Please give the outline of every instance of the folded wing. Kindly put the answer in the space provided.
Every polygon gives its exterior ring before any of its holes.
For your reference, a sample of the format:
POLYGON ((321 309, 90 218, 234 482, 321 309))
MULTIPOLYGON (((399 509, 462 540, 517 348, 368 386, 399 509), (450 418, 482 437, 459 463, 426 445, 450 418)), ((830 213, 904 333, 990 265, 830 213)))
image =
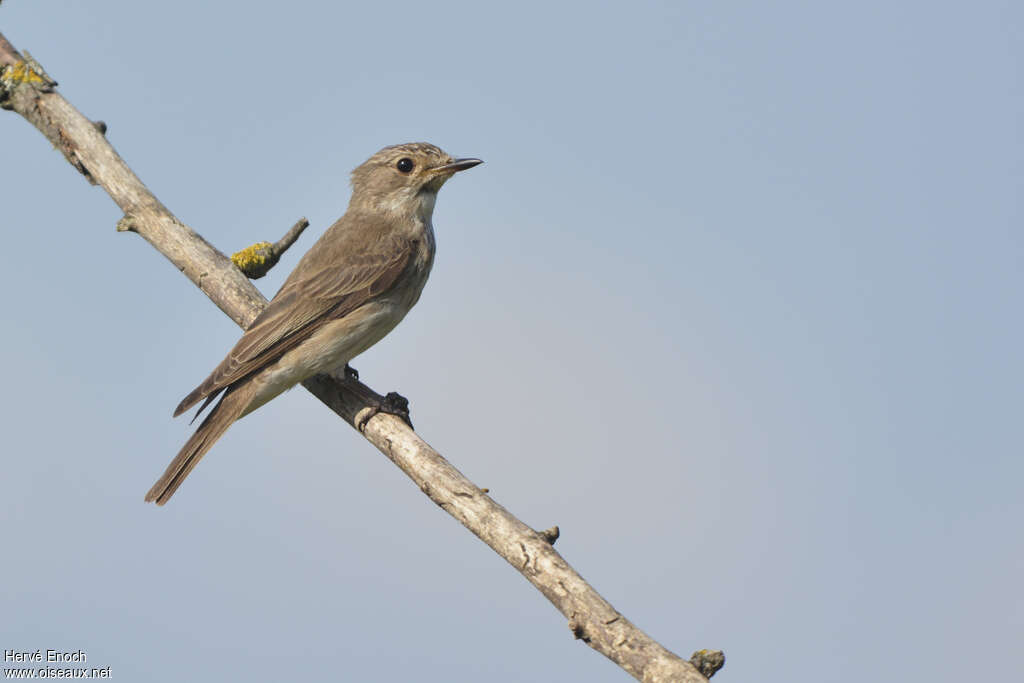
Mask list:
POLYGON ((346 253, 339 260, 345 264, 301 262, 263 312, 256 318, 231 351, 203 383, 190 393, 176 408, 174 415, 179 415, 200 401, 207 399, 199 413, 222 391, 231 385, 265 368, 310 337, 324 324, 342 317, 392 287, 408 263, 412 250, 409 244, 397 239, 377 239, 356 253, 346 253))

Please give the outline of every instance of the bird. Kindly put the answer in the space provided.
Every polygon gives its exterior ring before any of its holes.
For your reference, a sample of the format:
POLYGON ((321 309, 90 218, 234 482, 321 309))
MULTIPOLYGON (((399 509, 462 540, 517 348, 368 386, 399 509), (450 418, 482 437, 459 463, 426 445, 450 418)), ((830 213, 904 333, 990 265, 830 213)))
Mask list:
POLYGON ((431 270, 436 248, 431 216, 440 187, 456 173, 482 164, 481 159, 452 157, 433 144, 418 142, 384 147, 351 173, 352 194, 346 211, 303 256, 282 286, 222 361, 173 411, 176 417, 202 401, 196 418, 214 401, 220 398, 144 498, 163 506, 230 425, 298 383, 320 373, 337 371, 388 334, 417 302, 431 270))

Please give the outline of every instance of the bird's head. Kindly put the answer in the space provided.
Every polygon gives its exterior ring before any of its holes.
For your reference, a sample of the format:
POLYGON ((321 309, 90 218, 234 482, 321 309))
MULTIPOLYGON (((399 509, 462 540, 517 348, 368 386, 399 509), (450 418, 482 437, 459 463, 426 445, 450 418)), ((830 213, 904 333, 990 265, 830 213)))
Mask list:
POLYGON ((420 142, 386 147, 375 154, 351 173, 353 190, 351 206, 370 211, 381 211, 397 215, 419 215, 426 219, 431 215, 438 190, 454 174, 482 163, 478 158, 453 158, 434 145, 420 142))

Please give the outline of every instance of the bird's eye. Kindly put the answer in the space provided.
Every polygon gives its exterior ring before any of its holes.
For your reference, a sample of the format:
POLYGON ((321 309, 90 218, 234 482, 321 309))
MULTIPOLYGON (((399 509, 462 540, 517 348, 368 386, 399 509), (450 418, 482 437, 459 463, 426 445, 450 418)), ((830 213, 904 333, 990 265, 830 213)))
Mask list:
POLYGON ((403 157, 397 161, 396 165, 397 171, 404 173, 410 173, 414 168, 414 162, 409 158, 403 157))

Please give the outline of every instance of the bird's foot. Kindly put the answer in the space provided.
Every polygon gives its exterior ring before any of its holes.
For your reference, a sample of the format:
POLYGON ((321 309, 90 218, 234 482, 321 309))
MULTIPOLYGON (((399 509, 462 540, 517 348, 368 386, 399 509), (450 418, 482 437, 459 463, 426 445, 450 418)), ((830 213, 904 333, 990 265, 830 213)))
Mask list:
POLYGON ((354 368, 347 364, 346 364, 344 368, 344 376, 345 380, 352 381, 359 381, 359 372, 354 368))
POLYGON ((360 432, 364 431, 366 426, 370 419, 379 413, 390 414, 400 418, 412 429, 413 427, 410 416, 409 405, 408 399, 395 392, 389 392, 385 397, 375 405, 371 405, 369 410, 357 423, 357 428, 360 432))

